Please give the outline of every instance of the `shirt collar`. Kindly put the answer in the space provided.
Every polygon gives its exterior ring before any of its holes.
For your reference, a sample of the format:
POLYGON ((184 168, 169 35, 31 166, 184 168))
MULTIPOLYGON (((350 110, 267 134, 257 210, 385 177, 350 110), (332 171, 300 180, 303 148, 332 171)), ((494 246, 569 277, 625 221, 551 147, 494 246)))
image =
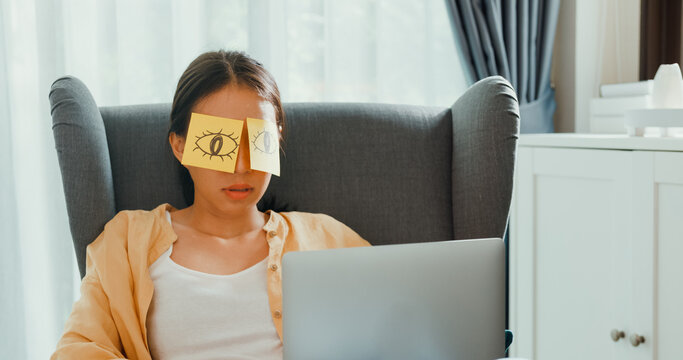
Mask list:
POLYGON ((276 212, 268 209, 265 213, 269 215, 269 219, 263 227, 263 229, 266 233, 266 237, 270 248, 278 253, 282 252, 284 241, 288 235, 289 229, 287 222, 283 217, 283 216, 276 212))
MULTIPOLYGON (((279 253, 282 252, 283 245, 289 231, 289 226, 283 216, 276 212, 268 209, 265 213, 269 215, 268 219, 262 228, 266 233, 266 238, 271 249, 279 253)), ((172 212, 178 210, 166 202, 153 210, 152 212, 160 225, 164 235, 162 240, 150 253, 150 258, 155 258, 165 251, 177 240, 177 236, 172 226, 168 221, 166 217, 166 211, 172 212)))

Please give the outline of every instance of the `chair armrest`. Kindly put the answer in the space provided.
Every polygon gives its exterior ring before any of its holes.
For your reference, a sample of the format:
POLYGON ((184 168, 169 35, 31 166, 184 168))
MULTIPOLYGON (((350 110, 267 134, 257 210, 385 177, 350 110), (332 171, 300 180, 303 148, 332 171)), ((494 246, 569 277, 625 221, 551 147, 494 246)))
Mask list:
POLYGON ((509 82, 500 76, 494 76, 481 80, 473 85, 451 106, 453 126, 452 179, 453 227, 454 239, 464 239, 498 237, 502 238, 506 230, 512 191, 515 155, 519 130, 519 107, 515 93, 509 82))
POLYGON ((99 110, 89 90, 78 78, 66 76, 56 80, 53 84, 49 96, 51 106, 52 126, 67 204, 70 227, 79 266, 81 277, 85 276, 85 249, 90 242, 94 240, 103 229, 105 223, 115 215, 115 198, 107 139, 103 121, 99 110))

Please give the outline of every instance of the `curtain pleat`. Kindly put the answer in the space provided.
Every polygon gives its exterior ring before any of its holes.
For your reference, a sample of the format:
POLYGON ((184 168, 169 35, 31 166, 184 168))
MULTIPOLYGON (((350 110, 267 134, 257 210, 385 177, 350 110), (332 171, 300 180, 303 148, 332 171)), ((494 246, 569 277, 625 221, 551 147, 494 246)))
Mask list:
POLYGON ((539 73, 538 90, 534 98, 539 98, 542 92, 546 92, 550 85, 551 68, 552 60, 553 44, 557 28, 557 15, 559 11, 560 4, 558 0, 551 2, 543 2, 543 18, 542 27, 540 33, 542 37, 540 43, 546 45, 542 45, 539 55, 539 73))
POLYGON ((451 21, 453 31, 465 71, 469 73, 470 83, 492 75, 499 75, 508 79, 515 89, 520 103, 522 132, 549 132, 553 131, 552 118, 556 106, 553 92, 550 86, 550 74, 553 45, 559 11, 559 0, 446 0, 450 11, 451 21), (541 101, 546 103, 534 104, 541 101))
POLYGON ((490 0, 485 2, 485 8, 486 18, 489 28, 489 32, 497 66, 491 70, 491 74, 499 73, 508 80, 510 77, 510 69, 507 56, 507 52, 503 36, 502 19, 500 1, 490 0))
POLYGON ((506 57, 507 57, 510 70, 510 78, 507 78, 516 90, 519 86, 518 81, 518 58, 517 27, 517 18, 516 16, 517 0, 507 0, 502 3, 503 7, 502 9, 503 36, 507 49, 506 57))
MULTIPOLYGON (((479 24, 481 24, 480 16, 476 14, 471 2, 465 2, 461 8, 462 16, 463 14, 465 35, 467 37, 468 43, 475 44, 482 44, 479 24)), ((471 48, 473 64, 476 70, 476 79, 478 80, 490 76, 490 73, 488 68, 489 62, 487 59, 492 55, 483 53, 488 49, 482 46, 470 47, 471 48)))
POLYGON ((528 59, 529 61, 529 78, 526 103, 533 101, 536 90, 536 77, 537 71, 535 70, 537 65, 537 53, 539 36, 538 38, 538 30, 539 16, 538 14, 539 0, 530 0, 529 7, 529 43, 528 41, 529 51, 528 59))

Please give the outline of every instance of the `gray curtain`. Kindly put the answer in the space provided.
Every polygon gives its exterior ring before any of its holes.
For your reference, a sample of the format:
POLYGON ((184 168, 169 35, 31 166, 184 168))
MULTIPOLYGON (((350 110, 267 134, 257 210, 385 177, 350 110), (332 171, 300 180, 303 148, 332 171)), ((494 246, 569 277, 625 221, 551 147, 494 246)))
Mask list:
POLYGON ((553 132, 553 115, 556 107, 554 91, 550 86, 550 75, 553 43, 555 35, 560 3, 560 0, 446 0, 457 47, 470 84, 489 76, 500 75, 506 78, 513 86, 517 92, 520 108, 520 129, 522 133, 540 133, 553 132))

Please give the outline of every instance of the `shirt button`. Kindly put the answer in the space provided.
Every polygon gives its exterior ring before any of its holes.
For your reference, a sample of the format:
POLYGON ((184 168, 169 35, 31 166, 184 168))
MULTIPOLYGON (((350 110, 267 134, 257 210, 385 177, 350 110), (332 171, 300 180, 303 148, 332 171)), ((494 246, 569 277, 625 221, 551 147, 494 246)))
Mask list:
POLYGON ((276 271, 278 268, 279 267, 275 264, 272 264, 270 267, 270 268, 272 271, 276 271))
POLYGON ((276 310, 273 315, 274 315, 275 318, 280 319, 282 316, 281 312, 278 310, 276 310))
POLYGON ((277 232, 275 231, 272 231, 268 232, 269 237, 272 237, 270 238, 277 236, 277 232))

